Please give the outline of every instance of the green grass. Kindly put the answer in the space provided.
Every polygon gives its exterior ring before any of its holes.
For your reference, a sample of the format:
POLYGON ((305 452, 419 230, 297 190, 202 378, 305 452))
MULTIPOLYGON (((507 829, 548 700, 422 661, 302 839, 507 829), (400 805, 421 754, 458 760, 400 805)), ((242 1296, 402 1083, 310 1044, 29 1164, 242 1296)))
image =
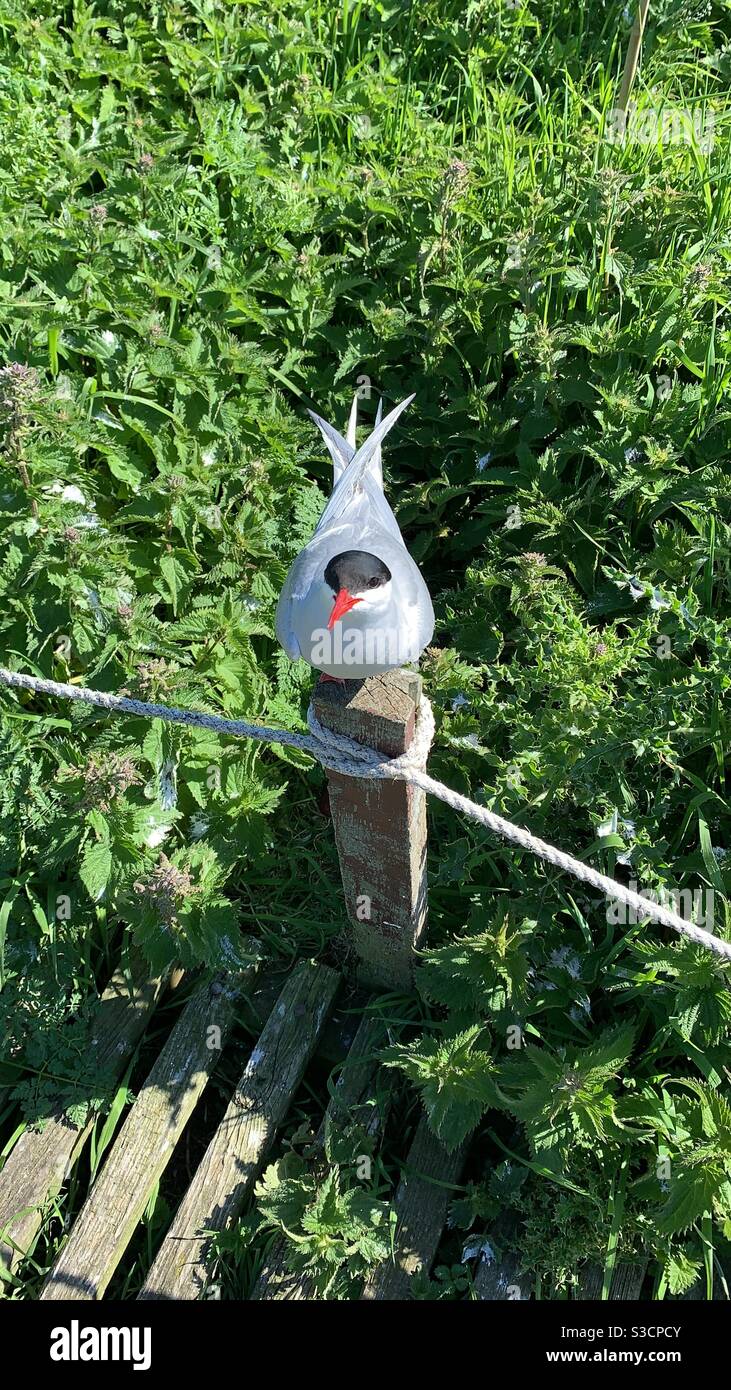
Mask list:
MULTIPOLYGON (((168 702, 301 727, 313 673, 286 660, 273 639, 273 607, 289 562, 315 526, 330 472, 305 405, 341 423, 358 379, 390 404, 414 389, 416 401, 387 443, 388 496, 434 594, 439 625, 422 667, 438 723, 432 773, 604 870, 657 892, 701 891, 714 932, 728 934, 729 550, 730 22, 725 5, 652 4, 627 139, 617 140, 614 108, 632 16, 619 3, 320 5, 3 3, 0 7, 0 344, 4 361, 0 658, 19 669, 168 702)), ((474 1130, 473 1159, 437 1280, 420 1288, 421 1297, 469 1297, 460 1237, 485 1232, 497 1210, 515 1210, 519 1244, 541 1297, 568 1297, 583 1266, 649 1257, 648 1294, 724 1288, 731 1215, 731 1124, 726 1107, 730 1017, 725 966, 649 925, 613 920, 605 904, 433 804, 430 827, 430 945, 417 998, 385 1004, 395 1021, 392 1061, 414 1081, 400 1102, 412 1118, 420 1096, 449 1143, 474 1130), (516 1026, 533 1050, 511 1051, 516 1026)), ((336 955, 343 917, 331 827, 318 809, 323 775, 300 756, 5 693, 0 753, 0 1149, 62 1097, 83 1094, 84 1004, 132 934, 155 965, 236 963, 244 930, 282 964, 307 954, 336 955)), ((222 1252, 229 1297, 246 1296, 269 1230, 265 1195, 222 1252)), ((401 1150, 389 1138, 372 1200, 387 1200, 401 1150)), ((132 1297, 153 1252, 151 1239, 124 1273, 120 1287, 132 1297)), ((329 1292, 349 1297, 354 1273, 345 1260, 329 1292)), ((32 1295, 38 1271, 24 1269, 11 1295, 32 1295)), ((315 1126, 321 1096, 301 1101, 315 1126)), ((48 1262, 62 1232, 49 1225, 48 1262)))

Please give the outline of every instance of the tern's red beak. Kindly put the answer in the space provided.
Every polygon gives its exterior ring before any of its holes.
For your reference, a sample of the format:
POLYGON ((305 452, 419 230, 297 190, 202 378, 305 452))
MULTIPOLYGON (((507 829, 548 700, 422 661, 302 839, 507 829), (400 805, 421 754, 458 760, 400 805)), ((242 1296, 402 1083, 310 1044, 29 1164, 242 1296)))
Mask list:
POLYGON ((349 610, 362 601, 360 598, 353 597, 346 588, 341 588, 335 600, 333 609, 328 622, 328 629, 332 629, 336 621, 343 617, 349 610))

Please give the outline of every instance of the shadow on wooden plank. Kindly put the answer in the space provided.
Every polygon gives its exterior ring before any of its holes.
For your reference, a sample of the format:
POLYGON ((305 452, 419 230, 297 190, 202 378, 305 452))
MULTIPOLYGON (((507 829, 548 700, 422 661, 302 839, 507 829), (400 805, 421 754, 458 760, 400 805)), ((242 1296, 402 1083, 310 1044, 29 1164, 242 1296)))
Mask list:
POLYGON ((209 1145, 158 1252, 139 1297, 143 1300, 195 1300, 203 1294, 207 1281, 207 1264, 211 1232, 223 1230, 238 1215, 302 1078, 340 983, 340 975, 326 966, 303 962, 290 975, 251 1055, 226 1112, 209 1145))
MULTIPOLYGON (((31 1253, 47 1207, 58 1194, 79 1156, 91 1131, 91 1124, 79 1125, 72 1122, 63 1110, 59 1110, 39 1129, 26 1128, 13 1147, 0 1173, 0 1261, 11 1270, 21 1257, 31 1253)), ((108 1075, 112 1085, 116 1085, 147 1027, 163 987, 163 977, 149 978, 147 966, 137 957, 129 971, 118 968, 103 993, 94 1012, 90 1044, 99 1073, 108 1075)))
POLYGON ((448 1151, 432 1132, 425 1114, 420 1120, 395 1197, 395 1207, 398 1218, 394 1258, 378 1267, 368 1279, 362 1294, 362 1300, 406 1301, 410 1299, 412 1280, 416 1274, 429 1274, 445 1223, 454 1187, 459 1183, 467 1152, 466 1142, 453 1151, 448 1151))
MULTIPOLYGON (((144 1212, 153 1189, 168 1164, 176 1144, 216 1064, 233 1017, 235 1001, 242 981, 219 977, 201 985, 185 1007, 142 1088, 99 1175, 43 1287, 40 1300, 101 1298, 144 1212)), ((243 980, 254 971, 253 961, 243 980)))

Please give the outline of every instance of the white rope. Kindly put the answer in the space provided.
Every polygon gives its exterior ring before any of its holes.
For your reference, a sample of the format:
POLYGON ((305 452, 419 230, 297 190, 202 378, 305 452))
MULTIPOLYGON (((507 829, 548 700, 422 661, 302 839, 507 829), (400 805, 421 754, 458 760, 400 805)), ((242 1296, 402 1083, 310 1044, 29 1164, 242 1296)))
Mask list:
POLYGON ((670 928, 721 957, 731 960, 731 944, 689 921, 668 908, 645 897, 569 855, 433 779, 425 771, 434 732, 434 718, 430 702, 423 694, 419 705, 414 736, 407 752, 393 759, 321 726, 310 704, 308 715, 309 735, 133 699, 29 676, 0 667, 0 682, 8 686, 91 704, 108 710, 209 729, 224 734, 294 747, 309 753, 326 768, 362 779, 397 779, 418 787, 496 834, 600 891, 604 896, 627 904, 642 918, 648 918, 670 928))

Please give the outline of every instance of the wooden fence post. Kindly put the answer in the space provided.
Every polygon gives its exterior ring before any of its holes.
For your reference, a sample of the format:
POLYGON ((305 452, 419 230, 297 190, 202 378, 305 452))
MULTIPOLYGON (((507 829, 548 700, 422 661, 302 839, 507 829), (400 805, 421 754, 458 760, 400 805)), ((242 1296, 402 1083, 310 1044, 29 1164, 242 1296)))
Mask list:
MULTIPOLYGON (((356 965, 357 983, 369 988, 411 989, 413 981, 414 950, 424 935, 427 907, 426 862, 426 800, 424 792, 403 782, 362 780, 327 770, 329 796, 356 965)), ((394 757, 406 751, 412 741, 421 689, 421 677, 404 669, 360 680, 319 683, 313 695, 314 712, 323 726, 394 757)))

